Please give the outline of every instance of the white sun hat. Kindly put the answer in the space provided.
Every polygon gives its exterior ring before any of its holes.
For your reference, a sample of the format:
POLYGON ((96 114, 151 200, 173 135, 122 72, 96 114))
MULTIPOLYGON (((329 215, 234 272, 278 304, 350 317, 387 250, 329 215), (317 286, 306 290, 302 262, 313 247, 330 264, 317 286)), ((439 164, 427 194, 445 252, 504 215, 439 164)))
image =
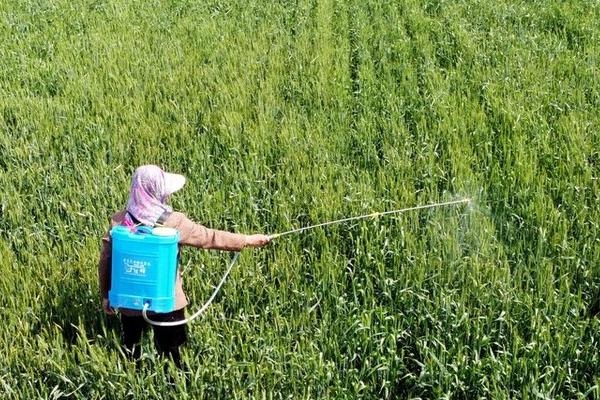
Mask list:
POLYGON ((164 172, 164 181, 165 185, 164 189, 166 195, 170 195, 181 189, 186 183, 186 179, 183 175, 172 173, 164 172))

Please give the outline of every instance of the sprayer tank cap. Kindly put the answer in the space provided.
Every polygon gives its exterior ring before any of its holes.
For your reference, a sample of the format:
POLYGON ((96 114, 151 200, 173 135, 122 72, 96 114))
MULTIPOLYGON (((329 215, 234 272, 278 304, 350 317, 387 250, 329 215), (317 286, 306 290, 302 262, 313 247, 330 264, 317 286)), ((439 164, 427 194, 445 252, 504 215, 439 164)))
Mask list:
POLYGON ((152 229, 152 234, 158 236, 174 236, 177 234, 177 230, 173 228, 165 227, 156 227, 152 229))

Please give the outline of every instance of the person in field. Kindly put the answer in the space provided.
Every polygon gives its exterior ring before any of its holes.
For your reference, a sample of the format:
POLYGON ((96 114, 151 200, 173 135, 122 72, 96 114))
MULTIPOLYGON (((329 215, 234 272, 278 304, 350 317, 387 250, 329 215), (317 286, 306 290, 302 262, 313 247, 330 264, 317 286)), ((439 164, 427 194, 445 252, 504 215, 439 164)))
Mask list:
MULTIPOLYGON (((185 176, 165 172, 159 167, 152 164, 138 167, 133 175, 129 198, 125 209, 117 212, 111 218, 109 231, 103 237, 98 269, 100 294, 102 301, 102 307, 105 313, 111 315, 115 313, 109 302, 108 295, 111 279, 111 258, 112 252, 110 230, 113 226, 122 225, 132 227, 138 225, 154 226, 158 224, 178 230, 180 235, 179 246, 190 246, 198 248, 237 251, 247 247, 263 247, 271 240, 269 236, 260 234, 246 235, 211 229, 192 221, 182 213, 173 211, 166 203, 169 196, 183 187, 186 181, 185 176)), ((149 329, 139 310, 119 309, 122 332, 122 342, 129 359, 138 360, 141 356, 140 343, 143 332, 149 329)), ((155 347, 161 356, 171 358, 176 365, 181 368, 181 361, 179 347, 186 342, 186 325, 177 326, 153 326, 155 347)), ((152 315, 152 319, 158 321, 179 321, 185 319, 184 310, 188 302, 183 290, 180 270, 178 268, 175 287, 175 310, 168 313, 157 313, 152 315)))

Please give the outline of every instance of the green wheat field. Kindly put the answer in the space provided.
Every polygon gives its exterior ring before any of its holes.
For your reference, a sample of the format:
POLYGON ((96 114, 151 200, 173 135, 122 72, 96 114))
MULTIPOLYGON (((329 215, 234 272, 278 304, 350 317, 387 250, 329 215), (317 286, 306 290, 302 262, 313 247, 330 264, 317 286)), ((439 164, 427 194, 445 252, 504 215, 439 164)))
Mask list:
MULTIPOLYGON (((187 0, 5 0, 0 3, 0 393, 1 399, 201 399, 509 399, 584 399, 600 398, 600 4, 597 0, 395 0, 197 1, 187 0), (150 335, 145 339, 143 363, 137 367, 122 356, 118 318, 102 314, 96 273, 101 240, 111 214, 125 205, 133 169, 148 162, 187 176, 187 186, 172 198, 173 208, 210 227, 244 233, 274 233, 338 218, 471 197, 472 203, 367 219, 279 238, 263 249, 245 250, 212 307, 189 327, 189 341, 182 351, 187 372, 174 374, 155 353, 150 335)), ((203 304, 226 269, 230 254, 185 248, 181 260, 191 313, 203 304)))

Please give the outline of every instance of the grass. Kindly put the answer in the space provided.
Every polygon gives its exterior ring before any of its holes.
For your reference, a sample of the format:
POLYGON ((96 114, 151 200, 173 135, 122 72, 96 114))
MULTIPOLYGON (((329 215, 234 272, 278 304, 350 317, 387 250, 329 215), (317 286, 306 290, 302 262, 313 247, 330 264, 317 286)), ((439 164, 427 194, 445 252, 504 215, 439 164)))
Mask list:
MULTIPOLYGON (((600 394, 599 321, 600 276, 599 207, 600 6, 597 1, 386 1, 204 2, 182 1, 8 1, 0 3, 0 243, 1 294, 0 385, 6 398, 285 398, 597 398, 600 394), (187 175, 189 185, 173 199, 173 206, 208 226, 240 232, 275 232, 347 216, 470 196, 474 206, 414 212, 281 238, 265 250, 245 252, 214 307, 190 328, 184 356, 191 380, 170 386, 149 342, 145 343, 147 366, 137 370, 119 355, 118 322, 101 314, 95 273, 100 241, 110 214, 125 204, 132 169, 147 162, 187 175)), ((222 254, 186 250, 181 261, 188 266, 185 285, 193 305, 201 305, 226 267, 222 254)))

